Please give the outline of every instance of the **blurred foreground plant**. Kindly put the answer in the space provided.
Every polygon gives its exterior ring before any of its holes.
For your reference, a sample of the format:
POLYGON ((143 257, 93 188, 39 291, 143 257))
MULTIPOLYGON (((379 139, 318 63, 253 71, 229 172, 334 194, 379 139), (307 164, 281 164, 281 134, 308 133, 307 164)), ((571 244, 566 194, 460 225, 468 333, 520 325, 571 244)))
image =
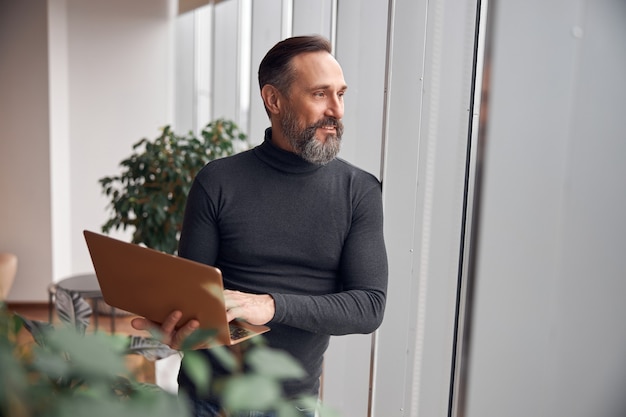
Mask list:
MULTIPOLYGON (((92 417, 116 416, 131 417, 192 417, 185 398, 167 392, 156 385, 137 381, 127 368, 125 357, 129 354, 140 354, 150 360, 156 360, 175 354, 186 355, 183 363, 200 391, 212 386, 219 389, 225 409, 229 412, 244 410, 276 410, 279 417, 303 417, 294 405, 304 408, 314 408, 317 399, 309 397, 287 400, 281 396, 281 380, 302 377, 303 371, 293 358, 283 352, 267 347, 262 336, 251 339, 241 346, 241 356, 235 356, 232 351, 222 346, 213 348, 222 365, 233 372, 233 376, 213 381, 210 366, 201 352, 191 349, 199 344, 211 343, 216 332, 212 330, 198 330, 187 339, 180 353, 159 342, 160 336, 146 337, 85 332, 91 315, 91 306, 76 293, 59 288, 56 297, 56 307, 62 322, 60 326, 28 319, 8 311, 5 304, 0 302, 0 417, 68 417, 88 415, 92 417), (34 342, 24 343, 23 328, 31 333, 34 342)), ((323 417, 337 417, 332 410, 322 407, 319 414, 323 417)))
POLYGON ((88 415, 92 417, 108 416, 143 417, 190 416, 185 406, 176 396, 166 392, 155 385, 138 382, 125 367, 124 355, 132 352, 128 338, 98 333, 85 335, 76 329, 66 325, 56 328, 44 322, 33 321, 8 312, 3 303, 0 307, 0 417, 64 417, 88 415), (36 343, 24 341, 23 327, 31 332, 36 343))

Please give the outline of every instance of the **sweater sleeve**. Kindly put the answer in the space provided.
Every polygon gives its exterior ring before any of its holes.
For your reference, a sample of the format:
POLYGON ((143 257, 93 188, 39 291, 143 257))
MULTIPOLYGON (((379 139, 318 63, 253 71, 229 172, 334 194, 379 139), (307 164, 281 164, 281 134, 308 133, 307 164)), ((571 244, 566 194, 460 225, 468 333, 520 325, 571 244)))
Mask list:
POLYGON ((215 204, 209 197, 199 181, 195 180, 193 183, 187 198, 183 223, 182 232, 179 240, 178 251, 179 256, 209 265, 215 265, 219 248, 219 231, 217 225, 215 204))
POLYGON ((340 266, 338 273, 339 289, 336 293, 324 295, 301 295, 277 293, 271 293, 276 305, 275 316, 269 324, 278 323, 321 334, 340 335, 358 333, 367 334, 377 329, 381 324, 385 307, 388 273, 388 265, 383 233, 383 211, 380 184, 367 193, 355 206, 350 230, 342 250, 340 266))

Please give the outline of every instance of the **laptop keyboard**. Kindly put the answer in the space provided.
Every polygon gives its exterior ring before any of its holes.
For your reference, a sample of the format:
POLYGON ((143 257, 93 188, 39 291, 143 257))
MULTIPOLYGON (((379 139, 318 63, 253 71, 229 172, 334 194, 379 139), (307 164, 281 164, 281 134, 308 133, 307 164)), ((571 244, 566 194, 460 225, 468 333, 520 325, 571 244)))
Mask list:
POLYGON ((247 336, 253 334, 253 332, 242 327, 237 326, 232 324, 229 326, 230 330, 230 336, 231 340, 237 340, 247 336))

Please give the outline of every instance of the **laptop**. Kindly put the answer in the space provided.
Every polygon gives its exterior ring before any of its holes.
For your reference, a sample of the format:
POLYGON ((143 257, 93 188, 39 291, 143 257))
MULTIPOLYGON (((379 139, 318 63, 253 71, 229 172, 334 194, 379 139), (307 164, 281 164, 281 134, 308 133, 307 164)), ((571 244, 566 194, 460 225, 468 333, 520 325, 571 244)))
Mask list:
POLYGON ((224 302, 222 274, 218 268, 89 231, 85 230, 84 235, 104 300, 109 305, 149 319, 157 323, 162 323, 173 310, 180 310, 183 314, 181 325, 192 319, 197 319, 202 329, 216 330, 215 345, 233 345, 270 330, 267 326, 252 325, 242 320, 227 321, 224 302))

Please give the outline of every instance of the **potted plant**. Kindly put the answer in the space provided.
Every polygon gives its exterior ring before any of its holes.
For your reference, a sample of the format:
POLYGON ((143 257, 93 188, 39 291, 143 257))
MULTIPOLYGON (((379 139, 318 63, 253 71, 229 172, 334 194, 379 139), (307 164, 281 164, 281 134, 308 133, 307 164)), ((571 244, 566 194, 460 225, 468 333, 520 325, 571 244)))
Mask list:
MULTIPOLYGON (((179 352, 171 349, 154 338, 86 331, 91 313, 91 306, 76 293, 60 288, 55 301, 61 323, 55 327, 49 323, 29 319, 8 311, 4 303, 0 302, 0 409, 0 417, 66 417, 88 415, 93 417, 117 415, 128 417, 191 417, 185 401, 153 384, 138 381, 125 366, 125 355, 140 354, 153 361, 179 352), (19 334, 25 330, 31 333, 33 341, 27 344, 19 334)), ((224 346, 217 350, 222 364, 233 371, 233 376, 220 381, 212 381, 210 368, 203 356, 191 349, 196 343, 210 342, 215 333, 211 330, 198 330, 184 342, 181 353, 190 357, 187 363, 197 386, 202 388, 214 383, 221 385, 224 404, 232 412, 248 409, 276 409, 279 417, 301 417, 294 404, 312 406, 314 398, 286 399, 280 395, 280 382, 285 379, 301 377, 304 370, 284 352, 268 348, 262 339, 253 339, 243 347, 241 356, 236 356, 224 346)), ((334 412, 325 409, 324 416, 337 416, 334 412)))
POLYGON ((186 198, 195 175, 208 161, 226 156, 249 147, 247 137, 234 122, 224 119, 217 119, 206 126, 197 137, 191 132, 186 135, 178 135, 168 126, 164 127, 160 136, 152 141, 145 138, 133 145, 133 153, 121 162, 122 174, 105 177, 99 180, 103 192, 110 200, 111 216, 101 228, 104 233, 119 229, 134 228, 132 243, 143 244, 151 248, 172 254, 176 253, 179 234, 181 229, 186 198))

